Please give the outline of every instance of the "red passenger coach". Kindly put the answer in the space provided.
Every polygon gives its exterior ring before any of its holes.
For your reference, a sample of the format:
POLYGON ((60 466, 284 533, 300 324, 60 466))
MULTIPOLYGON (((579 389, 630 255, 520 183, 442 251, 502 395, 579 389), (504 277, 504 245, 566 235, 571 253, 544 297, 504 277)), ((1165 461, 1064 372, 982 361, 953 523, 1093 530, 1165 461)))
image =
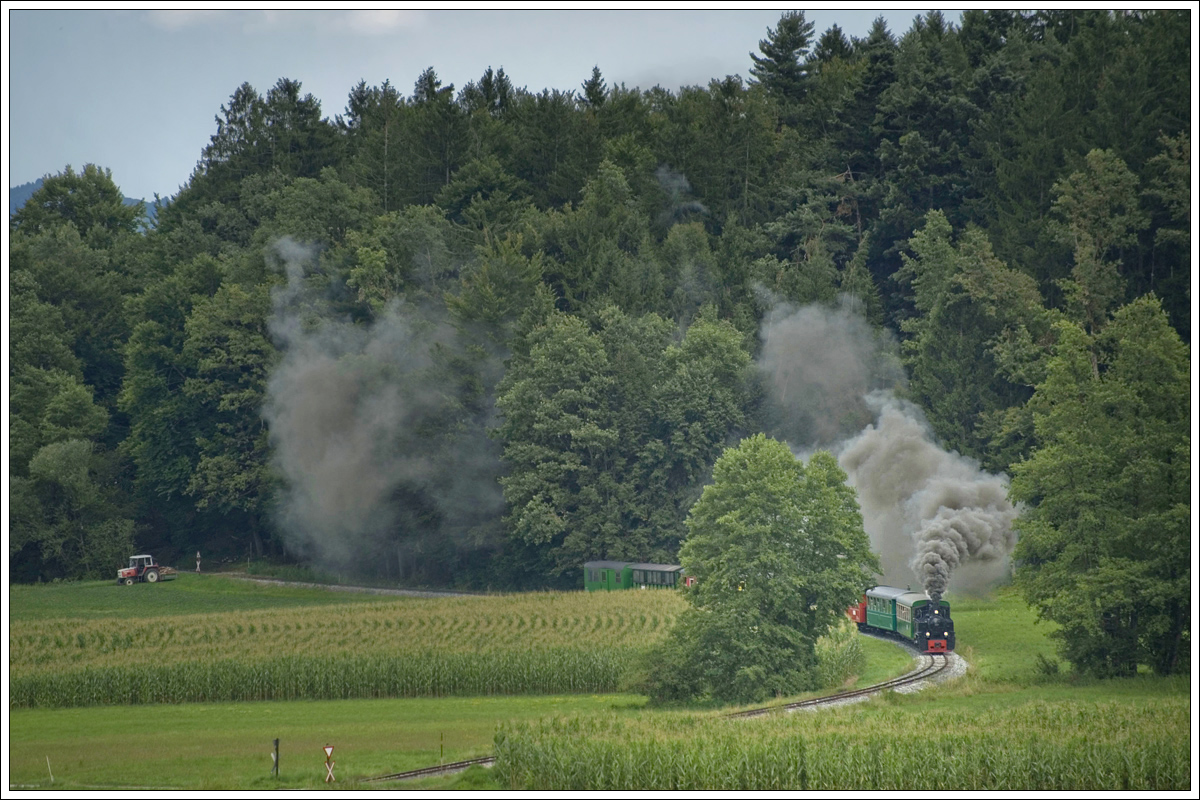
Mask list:
POLYGON ((866 613, 866 600, 865 595, 859 604, 849 606, 846 612, 848 618, 855 623, 862 625, 867 622, 866 613))

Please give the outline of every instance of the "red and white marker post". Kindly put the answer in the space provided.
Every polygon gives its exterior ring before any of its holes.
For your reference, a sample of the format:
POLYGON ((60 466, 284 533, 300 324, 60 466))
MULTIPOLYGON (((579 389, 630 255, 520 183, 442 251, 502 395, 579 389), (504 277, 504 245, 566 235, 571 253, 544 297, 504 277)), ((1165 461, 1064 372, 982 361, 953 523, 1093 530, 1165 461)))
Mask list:
POLYGON ((335 747, 331 745, 327 745, 323 747, 326 757, 325 767, 327 771, 327 776, 324 782, 335 782, 335 779, 333 769, 336 762, 332 760, 332 753, 335 747))

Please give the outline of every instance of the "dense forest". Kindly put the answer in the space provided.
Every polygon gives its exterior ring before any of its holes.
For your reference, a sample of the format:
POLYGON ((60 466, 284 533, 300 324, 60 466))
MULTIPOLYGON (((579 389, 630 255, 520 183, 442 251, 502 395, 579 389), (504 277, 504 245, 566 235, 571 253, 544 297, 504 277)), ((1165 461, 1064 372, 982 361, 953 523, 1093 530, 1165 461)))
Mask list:
POLYGON ((106 576, 133 551, 165 559, 281 557, 379 579, 469 587, 575 586, 585 558, 670 561, 677 557, 687 515, 723 449, 749 435, 779 431, 779 410, 762 384, 760 324, 780 304, 852 307, 876 329, 898 336, 903 387, 945 446, 1013 478, 1013 498, 1026 504, 1018 553, 1037 601, 1052 604, 1067 575, 1098 568, 1095 593, 1134 573, 1158 584, 1152 602, 1182 614, 1178 583, 1188 586, 1190 258, 1190 36, 1188 11, 967 11, 956 26, 933 11, 900 35, 878 20, 862 40, 833 27, 818 35, 800 12, 784 14, 747 60, 747 73, 673 91, 608 85, 599 66, 574 89, 525 90, 492 68, 457 91, 427 68, 407 95, 391 83, 352 86, 343 112, 330 119, 298 82, 282 78, 264 94, 245 83, 232 93, 188 183, 147 223, 101 166, 52 175, 10 222, 10 580, 106 576))

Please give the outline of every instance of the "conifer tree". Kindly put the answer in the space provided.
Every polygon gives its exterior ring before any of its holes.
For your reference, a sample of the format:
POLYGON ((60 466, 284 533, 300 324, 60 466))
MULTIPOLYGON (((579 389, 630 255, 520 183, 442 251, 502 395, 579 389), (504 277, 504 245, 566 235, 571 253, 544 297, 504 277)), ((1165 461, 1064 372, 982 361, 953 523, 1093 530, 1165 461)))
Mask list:
POLYGON ((1021 532, 1016 551, 1018 584, 1041 618, 1057 622, 1062 654, 1081 671, 1101 675, 1133 675, 1139 664, 1151 665, 1160 675, 1186 669, 1190 623, 1190 520, 1189 349, 1171 328, 1158 300, 1148 295, 1119 310, 1099 335, 1089 335, 1077 323, 1058 323, 1058 342, 1029 406, 1035 421, 1036 447, 1030 458, 1013 467, 1012 497, 1030 506, 1015 523, 1021 532))
POLYGON ((768 37, 758 43, 761 55, 749 54, 754 64, 750 70, 751 77, 771 94, 784 101, 797 102, 804 99, 808 77, 805 66, 814 29, 814 24, 806 21, 803 11, 792 11, 783 13, 775 29, 768 28, 768 37))

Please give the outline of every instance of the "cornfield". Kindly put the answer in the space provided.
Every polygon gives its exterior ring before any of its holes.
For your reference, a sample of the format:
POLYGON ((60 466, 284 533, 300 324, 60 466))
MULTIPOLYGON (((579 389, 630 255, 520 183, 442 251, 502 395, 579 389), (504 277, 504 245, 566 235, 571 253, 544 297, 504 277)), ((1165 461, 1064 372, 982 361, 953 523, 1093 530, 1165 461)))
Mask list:
POLYGON ((674 593, 657 593, 652 603, 645 593, 625 592, 588 595, 576 592, 480 597, 413 599, 295 609, 278 609, 135 619, 63 619, 14 622, 10 628, 10 703, 17 708, 212 701, 320 699, 615 691, 632 656, 657 642, 670 627, 683 601, 674 593))
POLYGON ((1187 789, 1190 778, 1189 708, 1186 698, 1137 707, 1108 703, 1059 703, 930 715, 927 711, 880 708, 790 714, 767 720, 737 721, 694 716, 645 718, 632 721, 615 718, 552 720, 539 723, 503 726, 496 736, 496 776, 504 787, 528 790, 775 790, 847 790, 934 791, 938 790, 1131 791, 1187 789))
POLYGON ((11 679, 9 700, 14 708, 227 701, 308 700, 470 695, 593 693, 616 691, 625 666, 621 653, 572 649, 548 649, 488 653, 412 652, 394 656, 370 655, 290 656, 258 662, 230 660, 95 667, 63 671, 43 671, 11 679))
MULTIPOLYGON (((685 603, 675 592, 577 592, 430 599, 412 598, 383 602, 127 619, 18 620, 10 626, 10 702, 16 708, 220 701, 608 692, 621 689, 626 672, 639 654, 662 639, 685 603)), ((844 629, 819 642, 823 679, 836 683, 859 669, 862 653, 853 629, 844 629)))
POLYGON ((684 602, 673 592, 657 593, 652 602, 645 593, 621 592, 592 595, 577 592, 498 596, 399 600, 378 603, 157 617, 152 619, 50 620, 15 622, 10 626, 10 670, 16 675, 45 670, 166 664, 224 660, 257 661, 285 656, 335 655, 344 653, 390 655, 427 651, 477 653, 551 648, 610 649, 642 648, 660 640, 684 602))

